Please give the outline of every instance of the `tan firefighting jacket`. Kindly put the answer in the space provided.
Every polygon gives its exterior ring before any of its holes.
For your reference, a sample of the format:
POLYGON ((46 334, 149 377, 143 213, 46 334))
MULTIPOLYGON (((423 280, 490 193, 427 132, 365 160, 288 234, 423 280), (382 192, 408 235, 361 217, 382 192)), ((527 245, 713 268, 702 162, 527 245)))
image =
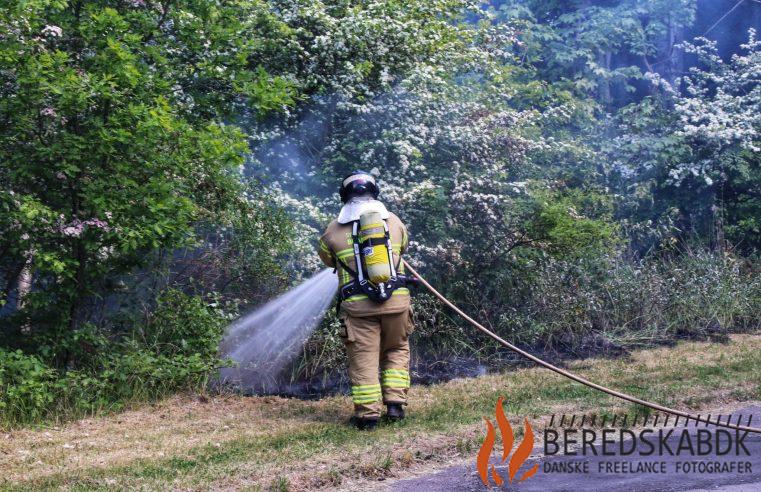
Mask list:
MULTIPOLYGON (((320 239, 318 253, 323 262, 328 266, 337 269, 339 288, 351 282, 353 278, 349 272, 344 270, 335 260, 335 256, 356 272, 357 268, 354 255, 352 237, 352 223, 341 224, 334 220, 328 226, 325 232, 320 239)), ((341 305, 341 311, 351 316, 373 316, 381 314, 402 312, 409 309, 410 305, 409 291, 405 286, 395 289, 390 299, 381 304, 368 299, 365 294, 357 294, 343 301, 341 305)), ((391 212, 387 220, 392 246, 394 263, 399 274, 404 274, 404 267, 400 260, 401 254, 406 250, 408 243, 408 236, 406 228, 399 218, 391 212)))

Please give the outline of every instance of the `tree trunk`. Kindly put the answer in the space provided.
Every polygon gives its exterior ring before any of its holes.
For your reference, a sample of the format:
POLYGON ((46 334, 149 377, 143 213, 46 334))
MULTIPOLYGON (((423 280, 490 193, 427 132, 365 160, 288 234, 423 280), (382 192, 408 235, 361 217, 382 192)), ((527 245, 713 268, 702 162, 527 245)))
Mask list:
MULTIPOLYGON (((24 306, 26 300, 26 296, 32 291, 32 260, 34 256, 34 251, 29 251, 26 255, 24 266, 21 270, 16 288, 16 310, 20 311, 24 306)), ((29 323, 24 323, 21 329, 21 333, 29 333, 30 329, 29 323)))
POLYGON ((676 25, 670 18, 665 49, 665 56, 667 63, 664 72, 664 76, 671 85, 675 82, 676 78, 682 75, 684 70, 684 53, 680 50, 674 47, 684 41, 684 26, 676 25))
POLYGON ((81 239, 78 239, 76 247, 76 256, 78 263, 75 279, 74 293, 70 304, 68 325, 71 330, 73 330, 77 328, 80 310, 84 295, 84 280, 86 264, 85 248, 81 239))
MULTIPOLYGON (((25 255, 25 263, 18 277, 17 288, 17 296, 16 309, 20 310, 24 308, 27 295, 31 292, 33 275, 32 272, 32 267, 34 251, 30 250, 25 255)), ((30 333, 30 324, 26 321, 21 327, 21 332, 25 334, 30 333)))
MULTIPOLYGON (((606 76, 600 76, 597 78, 598 92, 598 100, 604 107, 608 108, 611 103, 611 97, 610 82, 606 76)), ((597 63, 607 71, 610 72, 612 54, 611 51, 606 51, 599 54, 598 57, 597 63)))

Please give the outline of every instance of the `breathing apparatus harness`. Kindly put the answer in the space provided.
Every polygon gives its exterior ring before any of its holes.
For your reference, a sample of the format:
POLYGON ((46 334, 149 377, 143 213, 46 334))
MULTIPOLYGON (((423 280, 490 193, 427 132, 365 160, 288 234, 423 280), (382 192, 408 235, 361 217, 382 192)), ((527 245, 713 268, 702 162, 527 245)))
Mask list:
POLYGON ((392 247, 388 225, 385 219, 383 221, 384 237, 371 237, 360 243, 359 234, 360 220, 352 221, 352 239, 355 262, 357 270, 352 269, 343 261, 334 255, 336 262, 353 277, 352 281, 343 286, 339 291, 336 312, 340 311, 340 306, 343 301, 355 295, 364 294, 372 301, 381 304, 390 299, 393 293, 397 288, 417 285, 417 279, 396 273, 398 265, 394 265, 392 247), (364 269, 366 252, 372 253, 372 249, 376 246, 385 246, 390 274, 390 278, 386 281, 375 283, 368 279, 364 269))

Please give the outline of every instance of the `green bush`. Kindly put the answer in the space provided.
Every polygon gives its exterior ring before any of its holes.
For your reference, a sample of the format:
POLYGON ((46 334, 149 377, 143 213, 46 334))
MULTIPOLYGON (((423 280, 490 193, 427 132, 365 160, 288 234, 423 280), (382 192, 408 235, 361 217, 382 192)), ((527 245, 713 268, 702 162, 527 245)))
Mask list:
MULTIPOLYGON (((121 403, 136 400, 151 400, 176 391, 201 389, 207 380, 209 373, 219 366, 216 360, 204 359, 200 354, 182 355, 157 355, 150 351, 133 346, 131 350, 124 350, 119 354, 108 358, 97 378, 105 384, 98 390, 99 398, 92 401, 94 409, 112 402, 121 403)), ((77 390, 76 386, 72 386, 70 390, 77 390)))
POLYGON ((224 327, 224 320, 220 314, 212 308, 199 297, 188 295, 176 289, 168 289, 158 296, 157 305, 142 333, 146 346, 152 348, 156 354, 163 354, 168 356, 183 355, 187 356, 198 355, 204 360, 215 359, 224 327))
POLYGON ((0 348, 0 416, 0 421, 29 422, 43 417, 55 400, 55 381, 56 371, 45 365, 37 356, 24 354, 21 350, 9 351, 0 348))
MULTIPOLYGON (((635 260, 610 251, 592 250, 587 254, 554 256, 535 254, 504 263, 488 274, 477 277, 457 276, 435 287, 457 293, 450 298, 469 314, 507 340, 532 350, 553 352, 562 356, 614 355, 632 349, 671 343, 677 339, 721 339, 732 331, 751 331, 761 329, 761 279, 752 262, 728 255, 702 250, 657 253, 635 260)), ((478 360, 498 365, 511 356, 462 320, 426 291, 421 289, 414 296, 415 329, 411 341, 414 362, 446 371, 447 363, 478 360)), ((293 381, 309 380, 317 386, 326 381, 333 381, 345 366, 344 347, 337 335, 338 323, 332 310, 306 343, 300 356, 292 366, 291 377, 293 381)))
POLYGON ((105 340, 92 325, 69 337, 73 340, 97 341, 99 347, 108 346, 108 350, 93 351, 75 365, 58 369, 52 366, 57 360, 53 356, 46 362, 43 355, 29 355, 20 350, 12 351, 0 349, 0 425, 7 426, 29 423, 51 418, 62 419, 120 409, 131 402, 157 399, 178 391, 203 389, 211 375, 222 365, 217 350, 226 320, 221 311, 199 298, 174 290, 167 290, 158 297, 156 307, 146 324, 129 336, 121 339, 105 340))
POLYGON ((528 236, 533 238, 535 243, 541 244, 541 248, 555 258, 578 258, 592 251, 596 252, 611 251, 613 246, 620 242, 617 225, 611 219, 612 202, 608 196, 591 191, 571 190, 562 194, 558 193, 536 192, 536 200, 532 212, 527 219, 526 229, 528 236))

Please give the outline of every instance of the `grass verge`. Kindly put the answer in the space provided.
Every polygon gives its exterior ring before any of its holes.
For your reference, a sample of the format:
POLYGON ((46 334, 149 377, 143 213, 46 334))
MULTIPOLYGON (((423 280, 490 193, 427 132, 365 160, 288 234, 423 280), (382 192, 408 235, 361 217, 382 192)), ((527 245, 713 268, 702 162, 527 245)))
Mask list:
MULTIPOLYGON (((345 425, 351 411, 348 397, 332 397, 317 401, 228 395, 211 398, 189 396, 177 397, 116 415, 80 420, 61 427, 11 430, 0 437, 0 488, 10 490, 60 488, 74 490, 137 488, 162 491, 168 488, 199 489, 303 490, 329 486, 357 487, 358 483, 406 475, 427 467, 474 457, 484 433, 482 415, 492 415, 496 398, 504 395, 510 420, 517 426, 525 415, 542 427, 545 415, 555 413, 632 411, 635 407, 584 387, 537 367, 468 379, 462 379, 428 387, 412 386, 408 419, 401 423, 388 425, 371 434, 357 432, 345 425)), ((594 381, 676 408, 695 411, 761 399, 761 335, 733 335, 728 343, 685 342, 672 347, 638 351, 623 359, 588 359, 569 363, 570 369, 594 381)))

